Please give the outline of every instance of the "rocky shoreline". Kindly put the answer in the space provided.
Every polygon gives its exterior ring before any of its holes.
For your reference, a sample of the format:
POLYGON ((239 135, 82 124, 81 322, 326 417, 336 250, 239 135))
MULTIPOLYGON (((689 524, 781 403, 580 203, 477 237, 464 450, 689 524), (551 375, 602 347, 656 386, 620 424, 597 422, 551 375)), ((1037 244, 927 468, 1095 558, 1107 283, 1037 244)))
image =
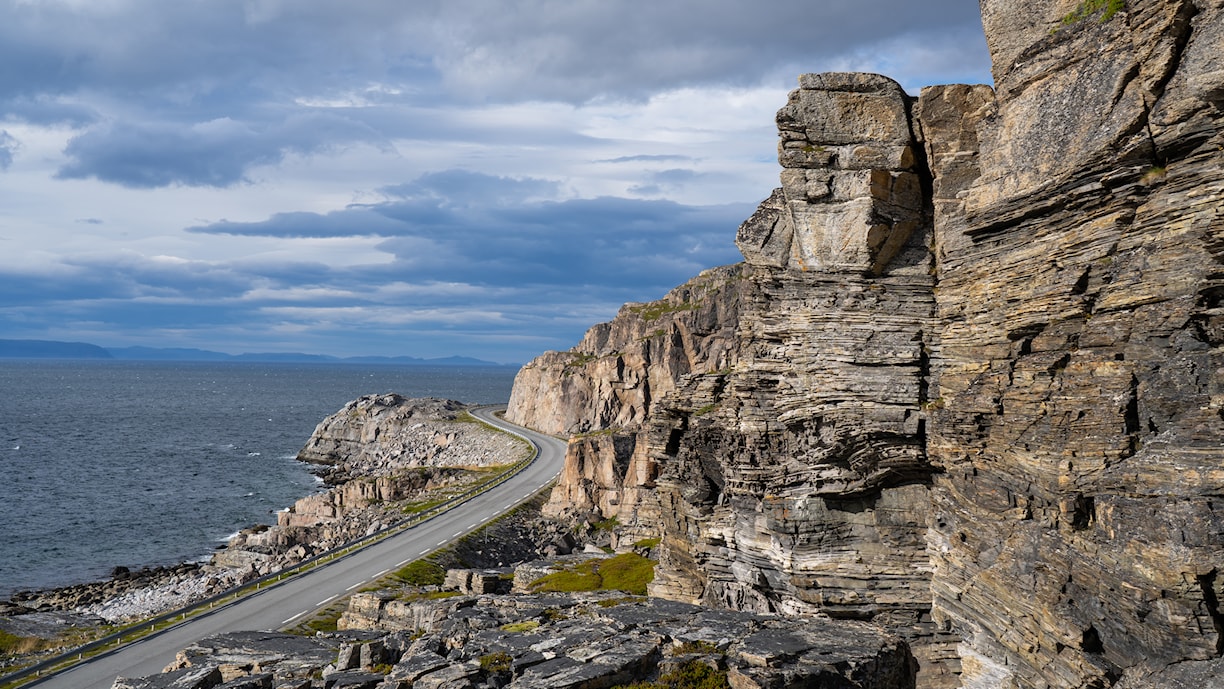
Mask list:
POLYGON ((244 528, 208 561, 137 569, 116 566, 109 580, 39 591, 23 591, 0 603, 0 632, 43 641, 36 646, 47 649, 71 631, 138 620, 183 607, 387 527, 487 479, 503 465, 525 458, 530 450, 521 441, 476 421, 467 411, 470 406, 453 400, 409 399, 391 393, 358 398, 319 424, 298 458, 313 465, 327 487, 323 492, 304 497, 277 516, 277 524, 244 528))

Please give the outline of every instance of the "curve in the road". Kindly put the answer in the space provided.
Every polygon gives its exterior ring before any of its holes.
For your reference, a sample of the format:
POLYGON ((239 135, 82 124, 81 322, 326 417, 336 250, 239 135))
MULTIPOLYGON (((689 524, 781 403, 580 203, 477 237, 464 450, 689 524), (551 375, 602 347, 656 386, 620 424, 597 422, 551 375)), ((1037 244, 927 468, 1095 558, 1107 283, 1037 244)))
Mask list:
POLYGON ((537 449, 535 461, 503 483, 471 498, 455 508, 344 557, 297 576, 133 643, 29 684, 44 689, 110 689, 116 677, 138 677, 157 674, 174 659, 178 651, 196 641, 215 634, 246 630, 272 630, 282 628, 368 583, 483 526, 539 492, 559 475, 564 462, 566 444, 562 440, 508 423, 495 415, 500 407, 480 407, 471 412, 480 420, 530 441, 537 449))

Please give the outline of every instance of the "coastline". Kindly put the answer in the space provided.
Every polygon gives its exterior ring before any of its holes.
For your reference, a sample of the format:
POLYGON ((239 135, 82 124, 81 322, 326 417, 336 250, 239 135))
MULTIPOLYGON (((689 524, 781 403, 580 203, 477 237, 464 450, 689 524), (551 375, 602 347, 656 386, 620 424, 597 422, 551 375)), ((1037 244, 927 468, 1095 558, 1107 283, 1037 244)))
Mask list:
POLYGON ((490 463, 525 454, 521 441, 476 422, 465 411, 473 405, 447 400, 408 399, 392 394, 366 396, 351 402, 319 424, 299 456, 324 483, 326 490, 302 498, 277 513, 277 525, 255 525, 237 532, 206 561, 128 570, 118 566, 106 580, 36 591, 19 592, 0 604, 0 632, 52 641, 72 629, 130 622, 179 608, 287 567, 399 521, 481 481, 502 467, 490 463))

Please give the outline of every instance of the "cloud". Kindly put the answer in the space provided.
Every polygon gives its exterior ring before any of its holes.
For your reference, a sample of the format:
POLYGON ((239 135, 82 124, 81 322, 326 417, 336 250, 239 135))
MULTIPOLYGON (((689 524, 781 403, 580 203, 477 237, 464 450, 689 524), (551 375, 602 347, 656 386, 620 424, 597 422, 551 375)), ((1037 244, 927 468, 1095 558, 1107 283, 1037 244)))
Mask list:
POLYGON ((377 143, 381 137, 365 126, 347 119, 323 114, 307 114, 292 117, 263 131, 248 124, 225 118, 198 123, 185 127, 162 123, 141 125, 119 122, 88 130, 70 141, 65 152, 70 160, 59 169, 58 176, 64 179, 94 178, 136 188, 152 188, 177 184, 224 187, 245 181, 249 167, 277 163, 291 152, 308 153, 339 144, 363 141, 377 143))
POLYGON ((666 154, 640 154, 638 155, 622 156, 614 158, 595 161, 602 163, 619 163, 642 162, 688 162, 694 160, 689 156, 666 154))
MULTIPOLYGON (((560 0, 422 0, 412 3, 372 0, 341 5, 327 0, 219 0, 207 3, 168 3, 157 0, 133 0, 99 4, 59 2, 7 3, 0 18, 0 94, 72 93, 86 85, 120 91, 158 102, 229 100, 256 92, 326 100, 376 83, 387 93, 435 92, 440 83, 457 99, 508 101, 555 100, 578 103, 601 97, 638 98, 660 91, 701 84, 755 84, 782 65, 814 67, 866 45, 884 45, 900 35, 932 38, 965 28, 981 33, 976 5, 959 0, 931 0, 922 4, 897 0, 774 0, 766 6, 734 0, 676 0, 669 2, 564 2, 560 0)), ((974 48, 985 52, 980 38, 974 48)))
POLYGON ((429 174, 406 184, 393 186, 386 201, 355 205, 326 214, 306 213, 280 214, 259 222, 224 222, 190 228, 195 233, 256 237, 331 237, 379 235, 386 238, 379 248, 395 256, 395 263, 380 270, 408 273, 418 280, 457 281, 478 284, 543 284, 568 287, 581 284, 636 285, 647 291, 675 285, 707 267, 740 259, 731 241, 736 227, 753 210, 747 203, 718 206, 688 206, 665 200, 639 200, 613 197, 555 200, 542 198, 557 190, 555 184, 546 180, 504 178, 459 170, 429 174))
POLYGON ((13 161, 14 156, 19 146, 19 142, 5 130, 0 130, 0 169, 6 169, 10 167, 13 161))
POLYGON ((765 5, 734 0, 675 0, 671 2, 524 0, 209 0, 20 0, 0 5, 0 163, 8 196, 0 212, 0 326, 9 336, 129 344, 431 356, 458 353, 522 362, 544 348, 568 348, 590 324, 611 317, 622 302, 654 299, 706 267, 736 261, 734 230, 776 183, 772 117, 800 72, 848 69, 886 72, 913 92, 924 83, 990 79, 977 7, 963 0, 773 0, 765 5))

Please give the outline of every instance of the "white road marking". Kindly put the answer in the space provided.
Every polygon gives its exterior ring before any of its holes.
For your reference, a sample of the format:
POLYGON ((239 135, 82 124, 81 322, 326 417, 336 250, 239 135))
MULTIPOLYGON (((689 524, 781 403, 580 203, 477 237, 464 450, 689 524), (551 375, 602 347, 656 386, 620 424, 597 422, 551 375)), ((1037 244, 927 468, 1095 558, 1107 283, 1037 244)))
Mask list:
POLYGON ((418 556, 422 556, 428 553, 430 551, 428 549, 421 551, 418 555, 418 556))
POLYGON ((378 578, 386 574, 391 570, 389 569, 385 569, 374 575, 374 578, 378 578))
POLYGON ((437 544, 439 546, 441 546, 447 543, 449 539, 444 539, 437 544))
POLYGON ((411 562, 411 559, 406 559, 396 564, 397 567, 401 567, 405 565, 410 562, 411 562))
POLYGON ((286 625, 295 620, 301 617, 310 611, 303 611, 282 622, 282 626, 286 625))
POLYGON ((338 597, 338 594, 330 597, 316 604, 318 606, 322 606, 332 601, 338 597))
POLYGON ((350 591, 362 585, 365 582, 358 582, 349 587, 344 590, 349 591, 350 591))
POLYGON ((486 516, 485 517, 481 519, 478 523, 478 524, 486 522, 489 518, 490 517, 486 516))

